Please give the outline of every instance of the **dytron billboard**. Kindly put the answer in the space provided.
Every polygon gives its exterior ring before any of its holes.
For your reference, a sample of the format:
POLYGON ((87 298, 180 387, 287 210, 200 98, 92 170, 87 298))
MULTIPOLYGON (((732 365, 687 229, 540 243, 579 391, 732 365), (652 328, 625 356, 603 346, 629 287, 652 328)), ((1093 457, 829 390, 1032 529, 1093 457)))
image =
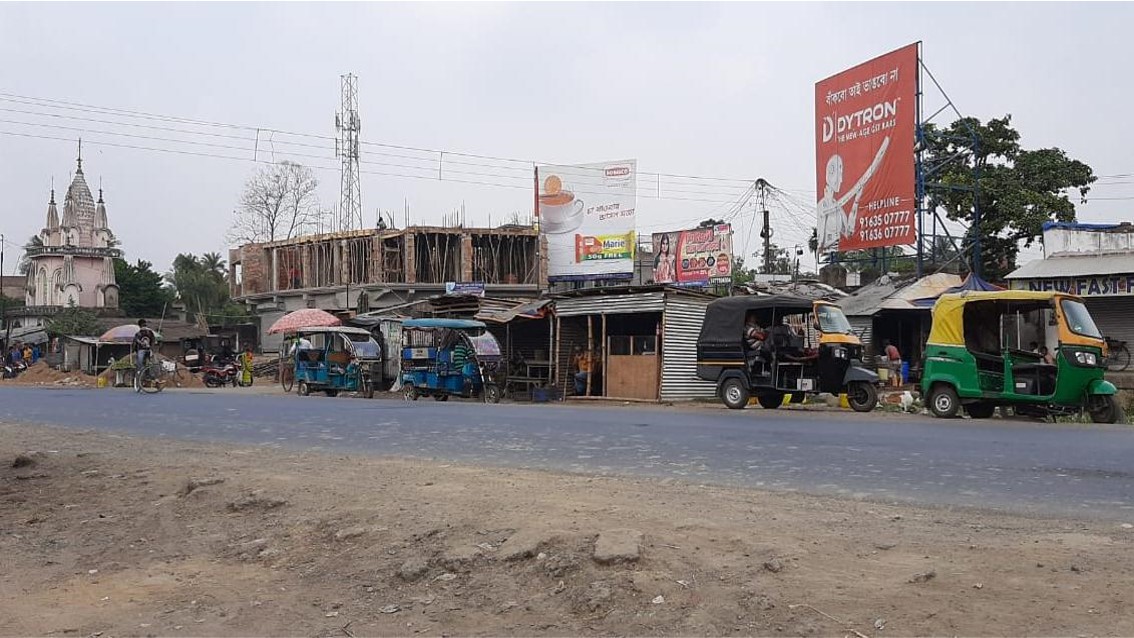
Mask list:
POLYGON ((817 194, 817 226, 820 252, 856 250, 916 243, 915 133, 917 120, 918 47, 915 43, 861 64, 817 83, 815 89, 815 116, 817 194))

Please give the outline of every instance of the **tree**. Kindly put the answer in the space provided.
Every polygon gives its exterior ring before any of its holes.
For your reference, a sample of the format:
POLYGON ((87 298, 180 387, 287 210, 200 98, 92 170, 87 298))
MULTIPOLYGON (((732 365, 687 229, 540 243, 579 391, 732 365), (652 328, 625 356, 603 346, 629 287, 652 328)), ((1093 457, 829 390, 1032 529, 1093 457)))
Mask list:
POLYGON ((734 257, 732 275, 732 282, 733 286, 741 286, 753 281, 756 273, 755 269, 745 268, 745 257, 738 256, 734 257))
POLYGON ((43 246, 42 238, 38 235, 32 235, 24 246, 24 253, 21 257, 18 264, 19 274, 23 275, 27 275, 31 267, 31 260, 28 256, 29 251, 43 246))
POLYGON ((162 275, 152 270, 152 263, 140 259, 133 265, 117 257, 114 261, 115 276, 119 289, 119 307, 127 316, 138 317, 151 317, 160 316, 166 308, 167 304, 173 300, 172 292, 163 285, 162 275))
POLYGON ((68 306, 56 313, 47 323, 47 332, 54 335, 79 336, 98 336, 102 331, 94 312, 78 307, 72 299, 68 306))
POLYGON ((210 323, 217 323, 228 325, 246 320, 248 313, 240 304, 234 303, 230 300, 228 286, 223 275, 223 261, 215 254, 205 255, 199 258, 192 254, 179 254, 174 260, 171 271, 166 274, 166 279, 172 286, 190 314, 205 316, 210 323))
POLYGON ((240 243, 257 243, 291 238, 303 232, 318 222, 321 212, 316 192, 318 181, 311 169, 293 162, 286 161, 260 168, 247 182, 228 235, 229 240, 240 243))
POLYGON ((794 272, 794 256, 791 250, 786 248, 781 248, 774 244, 769 244, 769 250, 771 257, 763 257, 761 260, 761 273, 766 274, 779 274, 788 275, 794 272))
POLYGON ((201 265, 205 271, 213 275, 221 281, 225 281, 226 273, 226 261, 221 257, 219 253, 212 252, 201 255, 200 261, 201 265))
POLYGON ((941 207, 950 219, 967 223, 966 246, 979 240, 981 249, 981 272, 986 278, 997 279, 1014 269, 1020 245, 1029 246, 1042 235, 1042 225, 1049 221, 1074 222, 1076 215, 1074 196, 1082 204, 1096 178, 1090 166, 1071 158, 1060 148, 1026 150, 1019 145, 1020 134, 1011 127, 1011 115, 981 123, 977 118, 962 118, 943 128, 926 125, 926 165, 941 167, 929 189, 931 208, 941 207), (979 226, 973 223, 974 168, 979 171, 979 226))

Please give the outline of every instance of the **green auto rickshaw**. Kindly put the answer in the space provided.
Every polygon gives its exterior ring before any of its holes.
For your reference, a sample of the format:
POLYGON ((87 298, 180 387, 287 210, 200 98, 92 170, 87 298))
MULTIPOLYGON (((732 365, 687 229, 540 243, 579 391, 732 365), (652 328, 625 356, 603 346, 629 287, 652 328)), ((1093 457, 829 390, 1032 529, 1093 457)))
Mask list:
POLYGON ((1009 291, 973 291, 942 295, 934 305, 931 329, 926 347, 921 389, 929 409, 936 417, 955 418, 962 409, 973 418, 989 418, 999 406, 1011 407, 1016 414, 1043 416, 1080 413, 1085 410, 1096 423, 1117 423, 1125 418, 1116 398, 1116 387, 1105 379, 1107 345, 1080 297, 1057 292, 1009 291))

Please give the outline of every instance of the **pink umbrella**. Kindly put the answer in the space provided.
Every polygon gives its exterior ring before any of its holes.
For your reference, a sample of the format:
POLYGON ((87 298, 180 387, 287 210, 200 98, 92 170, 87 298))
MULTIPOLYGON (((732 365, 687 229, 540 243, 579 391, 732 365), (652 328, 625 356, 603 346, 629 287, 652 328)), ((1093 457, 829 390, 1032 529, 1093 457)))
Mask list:
MULTIPOLYGON (((139 330, 139 326, 135 324, 127 324, 114 327, 108 330, 99 337, 99 342, 131 343, 135 335, 139 330)), ((160 339, 160 335, 155 331, 155 335, 160 339)))
POLYGON ((287 314, 275 322, 268 330, 269 334, 285 333, 292 332, 300 328, 338 326, 342 323, 340 319, 325 311, 318 309, 301 309, 287 314))

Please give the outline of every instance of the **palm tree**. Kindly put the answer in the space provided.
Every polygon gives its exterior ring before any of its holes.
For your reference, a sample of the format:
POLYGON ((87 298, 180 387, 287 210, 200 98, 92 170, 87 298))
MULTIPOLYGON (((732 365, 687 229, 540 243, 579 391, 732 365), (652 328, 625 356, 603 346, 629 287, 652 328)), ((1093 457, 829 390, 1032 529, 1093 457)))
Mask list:
POLYGON ((199 263, 205 271, 214 275, 219 279, 223 281, 226 277, 226 262, 219 253, 209 252, 202 255, 199 259, 199 263))
POLYGON ((31 267, 31 260, 27 257, 27 252, 32 249, 42 247, 43 245, 43 239, 38 235, 32 235, 24 246, 24 253, 21 257, 19 263, 19 273, 22 275, 26 275, 31 267))

